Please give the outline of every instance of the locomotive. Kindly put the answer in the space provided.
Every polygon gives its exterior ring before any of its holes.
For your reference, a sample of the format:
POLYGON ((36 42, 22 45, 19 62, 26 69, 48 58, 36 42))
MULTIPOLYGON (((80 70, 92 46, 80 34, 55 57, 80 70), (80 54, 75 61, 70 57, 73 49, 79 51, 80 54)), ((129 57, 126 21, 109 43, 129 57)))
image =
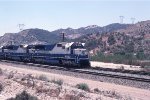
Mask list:
POLYGON ((11 60, 26 62, 41 63, 43 64, 58 65, 73 67, 74 66, 79 68, 84 67, 90 67, 90 63, 88 54, 85 48, 84 47, 85 43, 75 42, 63 42, 63 41, 58 43, 50 45, 40 45, 42 44, 36 45, 8 45, 0 47, 0 59, 11 60))

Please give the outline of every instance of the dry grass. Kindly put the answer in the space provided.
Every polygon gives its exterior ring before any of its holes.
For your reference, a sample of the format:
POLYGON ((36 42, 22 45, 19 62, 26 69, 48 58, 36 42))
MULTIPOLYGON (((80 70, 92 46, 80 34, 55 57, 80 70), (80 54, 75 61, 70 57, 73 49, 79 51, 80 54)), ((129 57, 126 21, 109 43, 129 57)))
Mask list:
POLYGON ((95 87, 94 92, 97 93, 101 95, 105 95, 104 96, 113 98, 121 100, 119 99, 123 99, 123 96, 119 93, 113 90, 111 91, 112 90, 108 91, 99 90, 97 87, 96 89, 95 87))
POLYGON ((49 80, 46 75, 41 75, 37 78, 40 80, 45 81, 49 81, 49 80))
POLYGON ((4 88, 2 84, 0 82, 0 94, 3 89, 4 88))
POLYGON ((0 67, 0 75, 4 74, 3 73, 2 69, 0 67))
POLYGON ((81 84, 77 84, 76 87, 79 89, 86 91, 90 91, 90 90, 89 86, 85 83, 79 83, 81 84))
POLYGON ((6 100, 38 100, 38 98, 34 96, 31 95, 25 91, 24 90, 21 94, 17 94, 15 98, 10 98, 6 100))
POLYGON ((9 73, 7 77, 9 79, 13 78, 14 77, 14 73, 12 71, 10 72, 9 73))
POLYGON ((62 85, 63 84, 63 80, 61 79, 55 80, 57 79, 52 79, 54 80, 49 81, 55 84, 62 85))

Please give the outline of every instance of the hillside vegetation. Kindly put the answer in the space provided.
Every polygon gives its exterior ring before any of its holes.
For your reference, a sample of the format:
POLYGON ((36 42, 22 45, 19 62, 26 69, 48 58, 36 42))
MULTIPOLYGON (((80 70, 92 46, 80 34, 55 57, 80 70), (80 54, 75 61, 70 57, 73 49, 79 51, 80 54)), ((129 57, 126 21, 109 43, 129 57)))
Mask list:
POLYGON ((140 65, 145 66, 146 65, 150 66, 150 21, 144 21, 146 22, 141 22, 134 25, 123 30, 119 30, 116 32, 101 34, 92 34, 88 36, 83 37, 82 41, 87 43, 86 46, 87 47, 89 51, 92 51, 94 56, 91 57, 92 60, 102 61, 107 62, 122 63, 129 64, 140 65))

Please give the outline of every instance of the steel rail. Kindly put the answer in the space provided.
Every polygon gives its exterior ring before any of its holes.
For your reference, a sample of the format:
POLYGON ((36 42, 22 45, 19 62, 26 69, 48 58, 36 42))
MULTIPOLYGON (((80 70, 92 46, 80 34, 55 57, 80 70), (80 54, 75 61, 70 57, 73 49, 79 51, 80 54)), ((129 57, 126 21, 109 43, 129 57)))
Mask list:
POLYGON ((149 84, 150 80, 150 79, 142 78, 134 77, 130 76, 118 75, 111 74, 98 72, 94 72, 81 69, 67 68, 56 66, 45 65, 41 64, 27 63, 15 61, 3 60, 0 61, 2 62, 11 63, 25 65, 37 67, 45 68, 59 70, 73 72, 77 73, 86 74, 100 76, 110 77, 113 78, 124 79, 136 81, 144 82, 148 82, 149 84))

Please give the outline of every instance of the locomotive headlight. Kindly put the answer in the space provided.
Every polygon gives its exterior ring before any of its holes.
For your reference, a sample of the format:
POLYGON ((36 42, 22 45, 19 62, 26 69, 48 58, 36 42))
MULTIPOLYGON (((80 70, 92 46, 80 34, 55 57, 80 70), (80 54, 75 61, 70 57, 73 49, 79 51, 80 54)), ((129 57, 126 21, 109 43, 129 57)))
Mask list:
POLYGON ((74 49, 75 53, 75 54, 82 55, 87 55, 86 49, 74 49))
POLYGON ((82 51, 82 54, 85 55, 85 51, 82 51))
POLYGON ((87 55, 87 51, 86 50, 82 50, 81 54, 83 55, 87 55))

